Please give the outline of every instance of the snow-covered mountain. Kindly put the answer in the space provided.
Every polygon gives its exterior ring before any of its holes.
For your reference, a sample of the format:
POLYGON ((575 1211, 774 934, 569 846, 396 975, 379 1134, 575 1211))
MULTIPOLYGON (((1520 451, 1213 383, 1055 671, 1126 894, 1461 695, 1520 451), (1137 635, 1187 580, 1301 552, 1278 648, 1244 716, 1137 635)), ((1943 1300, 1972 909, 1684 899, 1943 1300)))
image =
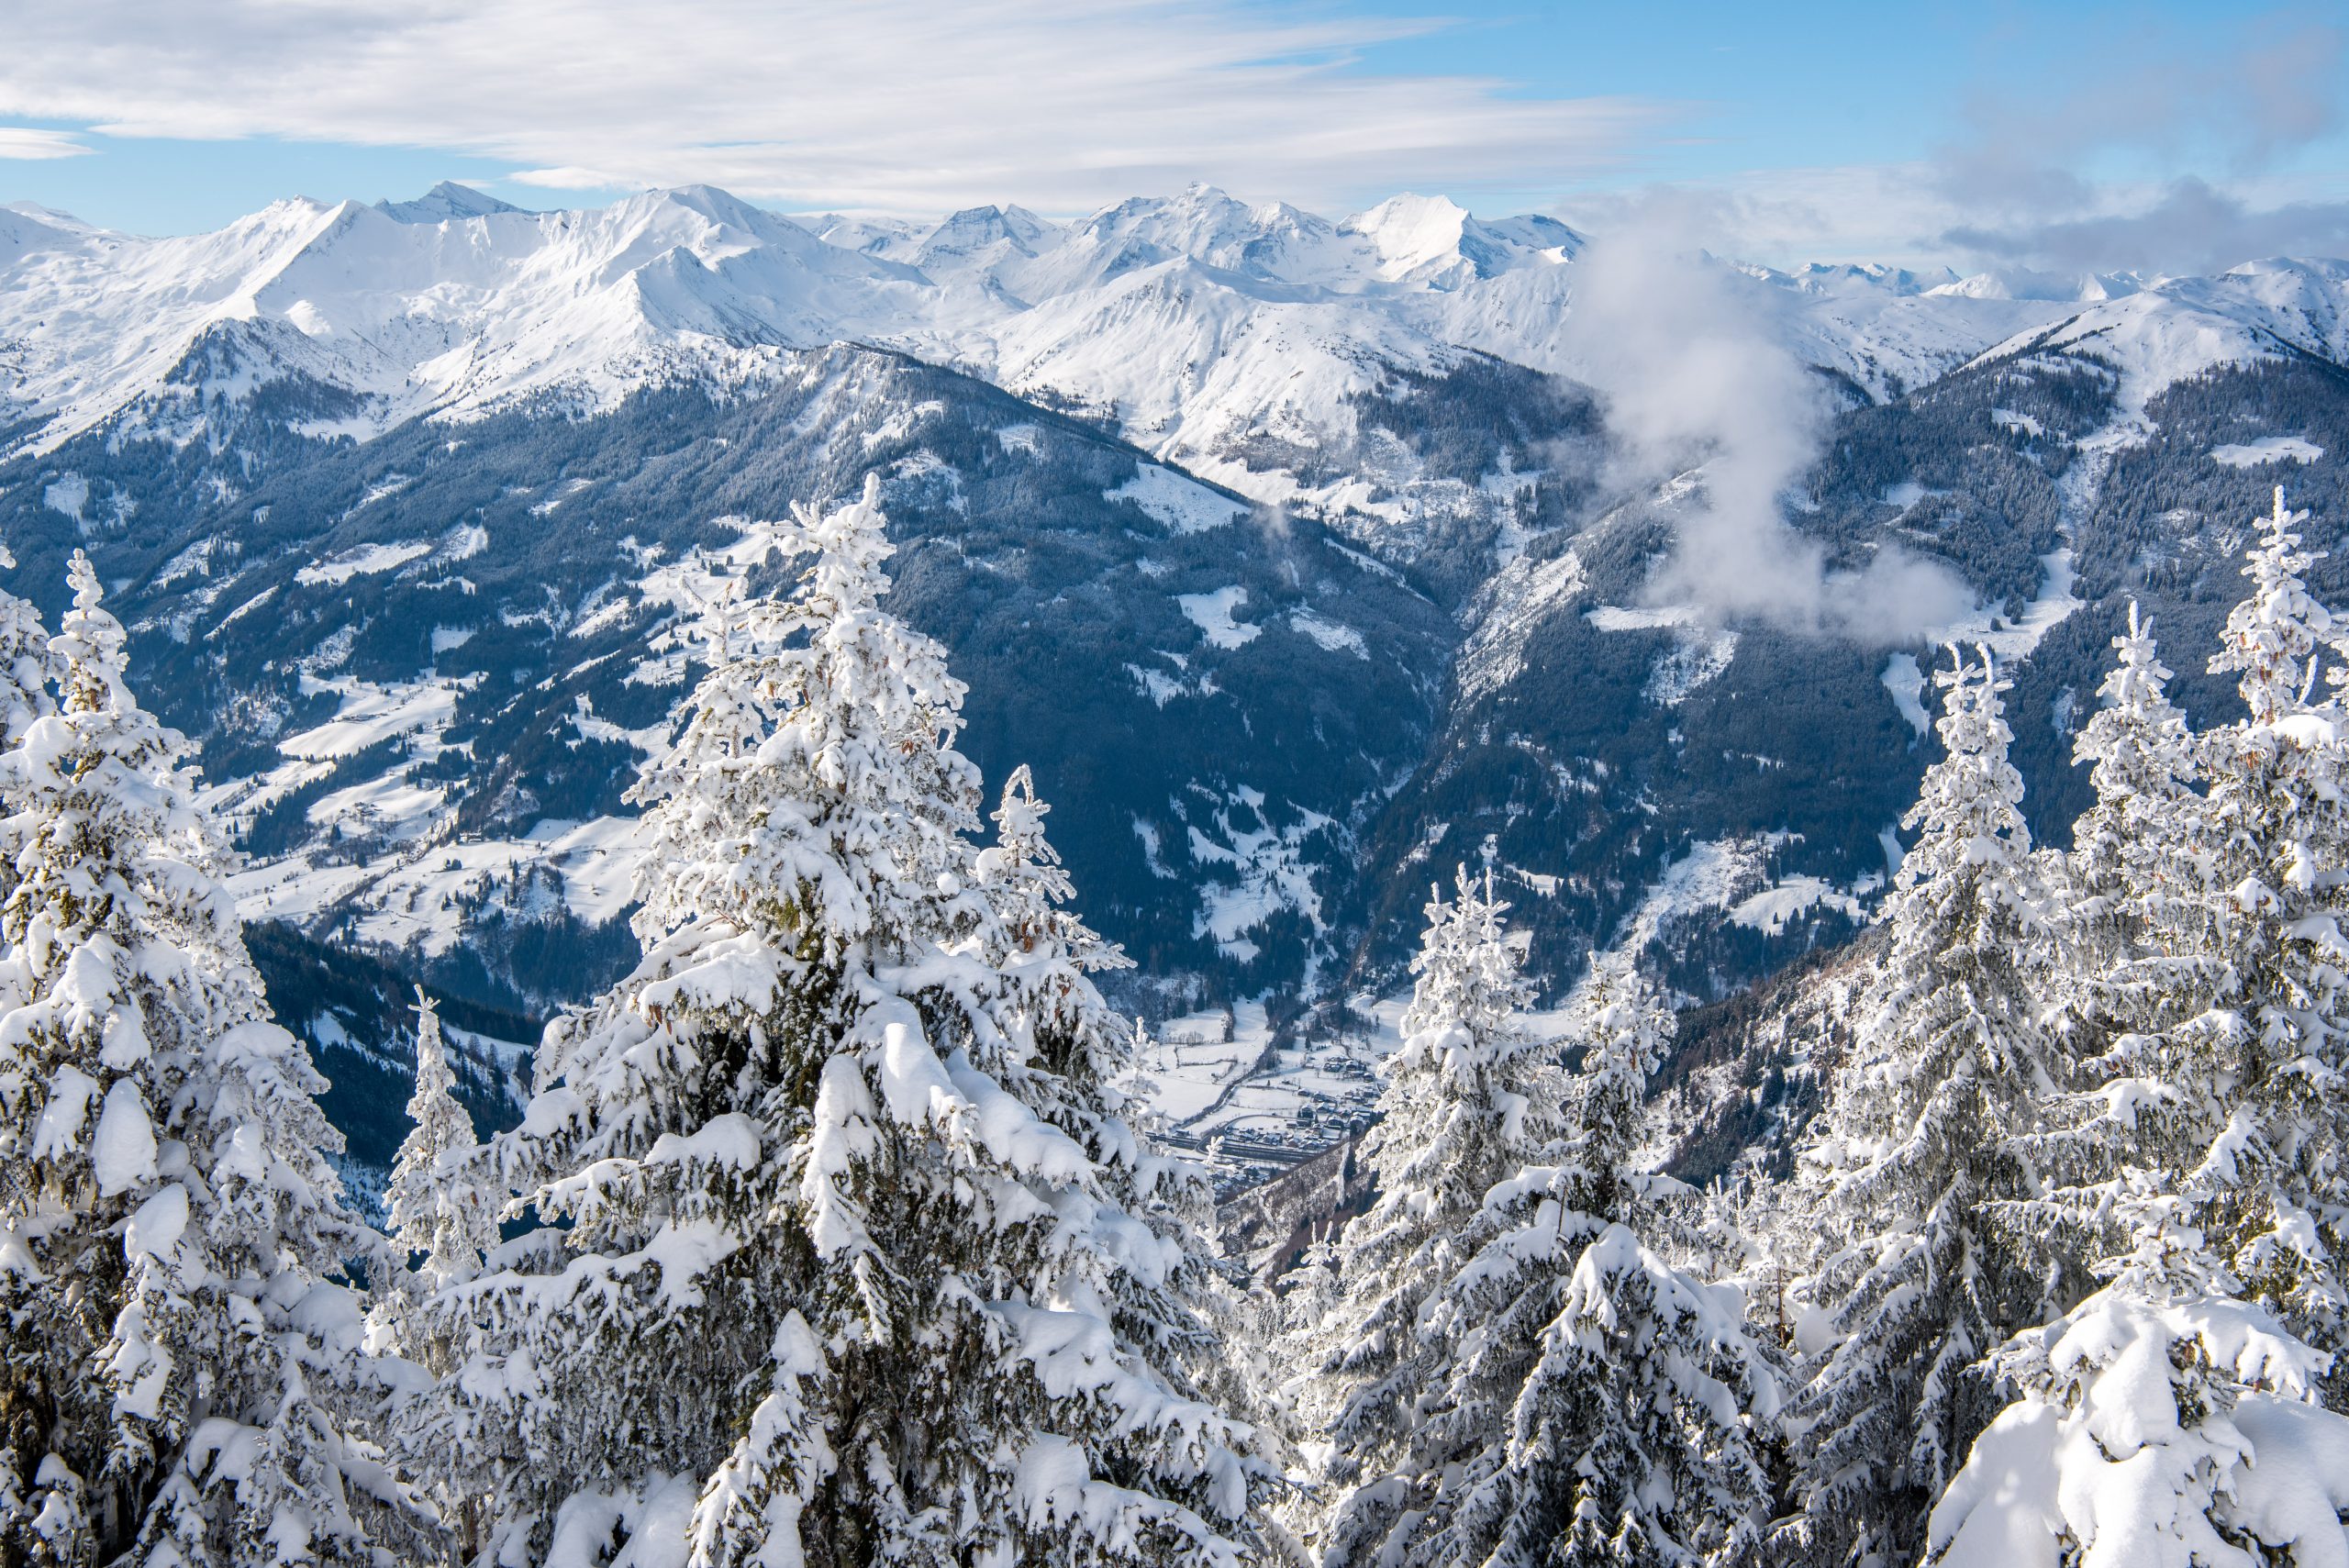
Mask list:
MULTIPOLYGON (((1444 198, 1403 195, 1336 222, 1280 203, 1247 205, 1208 186, 1119 203, 1065 226, 1015 207, 975 207, 937 222, 783 217, 706 187, 653 192, 600 209, 535 214, 447 183, 416 200, 375 206, 284 201, 213 234, 151 240, 112 234, 28 206, 0 217, 0 430, 45 448, 126 410, 182 439, 205 428, 215 404, 292 380, 314 388, 303 429, 371 435, 420 414, 457 420, 525 404, 600 411, 646 385, 755 384, 780 348, 873 341, 976 373, 1018 393, 1112 418, 1126 437, 1258 499, 1339 513, 1376 506, 1360 486, 1329 481, 1310 457, 1360 434, 1352 405, 1397 370, 1439 373, 1475 353, 1569 377, 1582 373, 1568 330, 1584 236, 1544 216, 1481 220, 1444 198)), ((2138 344, 2149 374, 2244 349, 2326 350, 2339 335, 2343 279, 2318 264, 2278 263, 2217 280, 1931 278, 1882 268, 1740 269, 1743 284, 1784 296, 1772 315, 1804 358, 1880 398, 2035 332, 2138 344)))
MULTIPOLYGON (((1279 203, 1250 206, 1208 187, 1119 204, 1064 227, 1016 208, 977 207, 932 225, 784 218, 705 187, 656 192, 596 210, 531 214, 452 183, 416 200, 373 206, 287 200, 209 235, 150 240, 105 232, 35 208, 11 208, 0 222, 0 341, 7 352, 6 417, 24 438, 48 446, 136 403, 167 425, 202 419, 194 405, 297 375, 349 395, 352 433, 378 430, 422 412, 455 418, 541 398, 597 409, 636 388, 693 376, 736 383, 755 376, 768 349, 853 339, 888 343, 1119 417, 1162 450, 1229 462, 1233 478, 1255 471, 1239 447, 1258 428, 1342 428, 1341 406, 1389 364, 1427 370, 1470 350, 1571 373, 1557 340, 1583 237, 1546 217, 1481 221, 1445 199, 1402 195, 1336 223, 1279 203), (173 379, 205 349, 209 369, 173 379)), ((1898 306, 1917 293, 1873 279, 1852 290, 1813 288, 1820 355, 1947 363, 2051 313, 2001 301, 1898 306)))
MULTIPOLYGON (((1394 975, 1432 873, 1486 858, 1508 879, 1536 973, 1562 984, 1594 944, 1653 942, 1685 994, 1715 995, 1866 919, 1898 849, 1895 825, 1924 760, 1927 646, 1867 647, 1649 602, 1648 571, 1705 492, 1707 472, 1626 479, 1575 315, 1589 242, 1551 218, 1480 219, 1437 197, 1400 196, 1340 220, 1198 187, 1057 223, 1008 206, 925 221, 776 216, 707 188, 651 193, 596 211, 533 214, 451 184, 379 206, 286 201, 211 235, 141 240, 33 207, 0 208, 0 531, 53 615, 67 552, 90 550, 134 633, 135 674, 201 746, 208 784, 253 858, 236 885, 249 910, 364 944, 502 1006, 553 1004, 623 960, 633 819, 619 794, 685 687, 680 635, 729 573, 766 572, 756 520, 883 476, 906 614, 946 642, 974 691, 970 752, 989 773, 1033 762, 1090 915, 1143 958, 1152 1012, 1254 1006, 1221 1073, 1284 1062, 1316 1084, 1394 975)), ((1841 392, 1789 522, 1842 570, 1891 545, 1942 562, 1980 602, 1942 632, 1993 639, 2016 671, 2016 746, 2043 828, 2076 806, 2067 751, 2121 606, 2143 596, 2179 644, 2188 701, 2224 701, 2194 673, 2261 488, 2283 475, 2325 516, 2349 516, 2348 264, 2261 261, 2210 279, 1954 277, 1862 267, 1720 267, 1716 281, 1841 392)), ((1250 1148, 1315 1139, 1342 1113, 1186 1078, 1250 1148)))
MULTIPOLYGON (((1557 375, 1581 372, 1567 333, 1584 236, 1544 216, 1481 220, 1444 198, 1403 195, 1336 222, 1278 202, 1249 206, 1210 187, 1119 203, 1065 226, 1015 207, 975 207, 927 226, 891 220, 788 219, 704 186, 653 192, 600 209, 535 214, 447 183, 415 200, 374 206, 284 201, 213 234, 151 240, 105 232, 29 206, 0 216, 0 428, 46 447, 128 408, 184 438, 203 427, 207 406, 293 377, 316 384, 332 408, 308 424, 365 436, 421 414, 459 419, 527 403, 604 410, 635 389, 691 380, 726 386, 754 383, 779 348, 874 341, 974 372, 1019 393, 1112 417, 1126 436, 1260 499, 1341 510, 1368 497, 1322 482, 1284 448, 1325 449, 1358 433, 1350 406, 1395 370, 1438 373, 1477 352, 1557 375)), ((1740 269, 1744 284, 1785 296, 1774 317, 1803 356, 1880 398, 2035 332, 2064 343, 2100 336, 2153 380, 2245 350, 2327 352, 2342 333, 2343 277, 2323 265, 2276 262, 2211 280, 1930 278, 1883 268, 1740 269)))
POLYGON ((12 212, 0 234, 0 342, 12 358, 4 407, 25 439, 48 447, 124 411, 185 438, 203 430, 215 400, 235 401, 280 380, 305 380, 340 395, 349 411, 332 423, 344 433, 371 436, 421 413, 457 418, 546 397, 573 409, 605 409, 629 392, 685 378, 732 384, 755 373, 767 350, 861 338, 921 315, 937 295, 913 269, 818 241, 798 225, 707 187, 658 192, 594 211, 529 214, 449 184, 394 207, 286 200, 210 235, 140 240, 12 212))
POLYGON ((2217 276, 2154 280, 2124 293, 2107 294, 2048 328, 2025 332, 1986 351, 1986 361, 2030 349, 2058 350, 2107 364, 2120 374, 2123 406, 2141 412, 2147 401, 2177 383, 2221 365, 2303 354, 2338 363, 2349 360, 2349 261, 2271 259, 2247 262, 2217 276))

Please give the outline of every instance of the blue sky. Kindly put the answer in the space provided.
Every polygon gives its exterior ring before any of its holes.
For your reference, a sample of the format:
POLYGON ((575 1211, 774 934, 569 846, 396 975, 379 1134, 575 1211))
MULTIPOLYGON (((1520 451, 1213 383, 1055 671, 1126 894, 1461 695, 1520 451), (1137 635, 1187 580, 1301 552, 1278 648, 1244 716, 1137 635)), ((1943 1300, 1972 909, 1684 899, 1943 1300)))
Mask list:
POLYGON ((932 211, 1004 198, 1061 215, 1198 179, 1335 213, 1403 188, 1447 190, 1478 211, 1544 209, 1598 227, 1662 188, 1696 203, 1720 244, 1763 259, 2005 260, 2021 265, 2183 264, 2236 243, 2302 241, 2336 251, 2349 206, 2349 59, 2330 13, 2218 5, 1933 8, 1862 5, 1408 5, 1387 0, 1173 6, 1158 0, 868 0, 852 6, 683 0, 654 24, 624 0, 485 0, 461 17, 406 0, 353 0, 317 11, 239 0, 201 6, 17 0, 0 47, 0 200, 31 200, 134 232, 184 232, 214 227, 280 196, 403 196, 452 177, 532 207, 597 202, 648 184, 707 181, 781 208, 932 211))

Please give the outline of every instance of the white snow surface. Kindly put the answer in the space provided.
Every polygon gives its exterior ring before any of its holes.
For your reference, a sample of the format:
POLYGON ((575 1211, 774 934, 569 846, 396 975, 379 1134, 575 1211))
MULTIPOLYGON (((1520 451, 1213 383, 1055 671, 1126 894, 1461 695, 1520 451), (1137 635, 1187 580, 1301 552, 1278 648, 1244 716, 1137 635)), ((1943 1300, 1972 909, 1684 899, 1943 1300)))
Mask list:
POLYGON ((1731 923, 1776 936, 1783 932, 1789 921, 1820 906, 1837 909, 1856 922, 1865 918, 1865 910, 1858 896, 1813 875, 1797 875, 1785 878, 1774 884, 1740 901, 1730 909, 1731 923))
POLYGON ((2056 1323, 2023 1337, 2045 1339, 2051 1363, 2077 1391, 2059 1399, 2035 1391, 2009 1407, 1976 1442, 1965 1468, 1949 1485, 1932 1516, 1932 1562, 1943 1568, 2212 1568, 2277 1560, 2242 1550, 2227 1538, 2248 1538, 2299 1564, 2349 1564, 2349 1419, 2273 1389, 2304 1392, 2311 1352, 2289 1339, 2259 1307, 2233 1300, 2201 1300, 2164 1307, 2107 1290, 2056 1323), (2238 1389, 2233 1408, 2184 1426, 2173 1385, 2174 1345, 2192 1341, 2238 1389))
MULTIPOLYGON (((2071 548, 2067 544, 2042 557, 2043 578, 2040 591, 2017 618, 2009 621, 2000 608, 1981 608, 1959 621, 1926 629, 1921 635, 1924 642, 1937 649, 1954 644, 1985 647, 2003 661, 2027 658, 2047 633, 2086 603, 2074 593, 2076 577, 2071 548)), ((1885 680, 1889 690, 1896 672, 1888 665, 1885 680)))
POLYGON ((354 549, 330 560, 302 568, 296 573, 296 581, 306 584, 339 585, 356 576, 385 573, 430 553, 435 547, 429 540, 396 543, 370 543, 354 549))
POLYGON ((1369 656, 1364 639, 1359 631, 1349 626, 1308 609, 1299 609, 1290 613, 1288 622, 1293 630, 1313 641, 1327 651, 1349 653, 1366 661, 1369 656))
MULTIPOLYGON (((1439 371, 1481 352, 1554 373, 1583 373, 1567 330, 1583 236, 1544 217, 1478 219, 1444 196, 1403 195, 1336 222, 1278 202, 1249 206, 1208 186, 1121 202, 1065 226, 1009 207, 976 207, 935 223, 782 217, 705 185, 648 192, 602 208, 532 213, 446 184, 415 201, 374 206, 285 200, 208 234, 146 239, 21 209, 0 216, 0 336, 16 356, 0 411, 43 450, 126 408, 140 427, 186 439, 204 429, 207 397, 302 376, 356 395, 360 410, 313 430, 362 439, 418 413, 462 420, 524 403, 593 412, 646 386, 692 380, 729 391, 775 373, 778 347, 879 342, 1113 417, 1130 439, 1255 500, 1380 510, 1359 480, 1308 485, 1243 452, 1268 439, 1316 446, 1355 430, 1351 399, 1397 370, 1439 371)), ((1871 267, 1727 268, 1798 353, 1880 394, 2049 333, 2121 366, 2138 401, 2176 375, 2296 345, 2340 355, 2349 270, 2332 261, 2266 261, 2214 278, 2135 283, 1934 279, 1871 267)), ((1230 505, 1165 471, 1136 481, 1138 503, 1164 505, 1174 527, 1219 526, 1230 505)), ((86 501, 61 480, 54 500, 69 513, 86 501)))
POLYGON ((2269 436, 2243 443, 2226 444, 2212 449, 2209 455, 2216 462, 2233 468, 2248 468, 2288 460, 2300 464, 2313 463, 2323 456, 2324 449, 2300 437, 2288 436, 2269 436))
POLYGON ((1899 652, 1890 656, 1880 678, 1900 714, 1920 737, 1932 728, 1932 718, 1923 703, 1926 677, 1916 655, 1910 652, 1899 652))
POLYGON ((1262 634, 1262 626, 1235 621, 1234 612, 1245 605, 1249 595, 1244 587, 1233 585, 1205 593, 1175 595, 1184 615, 1197 626, 1211 646, 1225 650, 1238 650, 1262 634))
POLYGON ((1227 526, 1246 516, 1247 506, 1219 495, 1190 478, 1156 463, 1144 463, 1134 478, 1114 490, 1105 492, 1105 500, 1130 500, 1154 519, 1179 534, 1197 533, 1227 526))

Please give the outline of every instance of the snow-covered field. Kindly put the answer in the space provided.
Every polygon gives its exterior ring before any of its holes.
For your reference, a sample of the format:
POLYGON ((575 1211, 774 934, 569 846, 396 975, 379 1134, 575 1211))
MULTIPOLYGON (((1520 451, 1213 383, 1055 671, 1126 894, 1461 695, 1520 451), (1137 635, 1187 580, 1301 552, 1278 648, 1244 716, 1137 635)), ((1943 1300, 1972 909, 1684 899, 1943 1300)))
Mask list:
POLYGON ((2288 436, 2268 436, 2244 443, 2226 444, 2212 449, 2210 455, 2214 462, 2229 467, 2248 468, 2286 461, 2302 464, 2314 462, 2322 457, 2324 449, 2300 437, 2288 436))

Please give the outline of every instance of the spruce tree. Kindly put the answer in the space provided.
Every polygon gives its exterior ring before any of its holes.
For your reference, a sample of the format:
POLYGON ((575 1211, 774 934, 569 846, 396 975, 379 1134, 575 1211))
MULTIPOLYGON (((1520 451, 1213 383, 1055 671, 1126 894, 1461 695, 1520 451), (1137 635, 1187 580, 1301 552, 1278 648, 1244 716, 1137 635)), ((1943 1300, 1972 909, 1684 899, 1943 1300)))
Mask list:
POLYGON ((1998 1405, 1983 1363, 2014 1333, 2086 1292, 2064 1252, 2000 1206, 2039 1195, 2040 1175, 2023 1152, 2065 1067, 2040 1014, 2048 936, 2043 873, 2032 860, 1998 695, 2007 688, 1985 650, 1976 667, 1960 658, 1935 677, 1946 695, 1938 730, 1944 746, 1903 825, 1920 836, 1903 862, 1887 913, 1891 937, 1879 978, 1866 995, 1853 1058, 1837 1070, 1806 1154, 1807 1202, 1799 1212, 1821 1231, 1820 1263, 1805 1290, 1833 1332, 1800 1404, 1799 1544, 1816 1562, 1914 1559, 1927 1511, 1998 1405))
POLYGON ((2075 759, 2090 764, 2095 801, 2077 821, 2053 917, 2055 955, 2047 973, 2049 1011, 2068 1029, 2077 1059, 2072 1077, 2043 1108, 2043 1130, 2018 1140, 2051 1184, 2045 1195, 2016 1200, 2007 1207, 2012 1222, 2058 1234, 2080 1256, 2117 1253, 2133 1245, 2141 1193, 2156 1190, 2163 1201, 2202 1180, 2198 1170, 2226 1096, 2199 1024, 2226 984, 2227 966, 2212 912, 2222 899, 2212 881, 2199 743, 2165 692, 2169 674, 2132 603, 2127 630, 2111 642, 2120 658, 2099 689, 2104 704, 2075 743, 2075 759))
POLYGON ((10 804, 15 879, 0 919, 0 1559, 61 1564, 376 1563, 382 1551, 420 1551, 427 1522, 363 1434, 389 1394, 382 1369, 364 1353, 359 1300, 337 1278, 346 1259, 378 1258, 377 1245, 344 1208, 328 1154, 340 1144, 312 1097, 324 1086, 297 1041, 272 1020, 219 876, 221 851, 193 800, 181 740, 142 710, 124 683, 124 629, 105 609, 91 564, 77 552, 70 572, 74 602, 50 648, 61 691, 54 711, 33 718, 0 762, 0 795, 10 804))
POLYGON ((1476 879, 1463 865, 1452 901, 1431 889, 1412 1001, 1402 1020, 1405 1040, 1385 1063, 1378 1119, 1358 1152, 1378 1195, 1368 1211, 1348 1224, 1334 1244, 1333 1309, 1297 1338, 1289 1353, 1318 1368, 1319 1376, 1305 1389, 1299 1415, 1308 1429, 1322 1429, 1332 1444, 1329 1481, 1341 1496, 1337 1529, 1347 1538, 1378 1529, 1405 1503, 1408 1484, 1393 1479, 1399 1465, 1408 1471, 1419 1403, 1443 1378, 1445 1348, 1423 1337, 1420 1318, 1425 1302, 1462 1262, 1461 1240, 1490 1188, 1548 1154, 1561 1130, 1564 1081, 1551 1047, 1524 1031, 1520 1014, 1531 999, 1501 924, 1508 906, 1492 896, 1490 872, 1476 879))
POLYGON ((455 1084, 435 1003, 419 984, 416 1003, 416 1068, 406 1112, 414 1126, 396 1153, 384 1196, 389 1231, 395 1247, 416 1261, 412 1284, 415 1293, 426 1297, 479 1276, 485 1255, 497 1245, 496 1204, 473 1179, 468 1166, 479 1142, 471 1117, 454 1096, 455 1084))
MULTIPOLYGON (((2344 818, 2343 715, 2338 697, 2318 697, 2319 657, 2336 636, 2329 611, 2309 593, 2303 575, 2316 557, 2302 548, 2299 528, 2309 514, 2287 512, 2281 486, 2243 570, 2253 591, 2230 615, 2212 671, 2237 673, 2247 717, 2207 736, 2203 764, 2209 784, 2199 848, 2211 866, 2201 950, 2220 977, 2212 1005, 2172 1031, 2165 1077, 2192 1108, 2200 1159, 2178 1163, 2206 1197, 2195 1218, 2221 1259, 2299 1335, 2335 1359, 2328 1387, 2336 1408, 2349 1409, 2349 1078, 2343 990, 2349 952, 2341 929, 2349 914, 2349 818, 2344 818)), ((2336 653, 2332 684, 2349 671, 2349 656, 2336 653)))
POLYGON ((2165 1194, 2158 1178, 2140 1181, 2130 1253, 2116 1260, 2108 1287, 2053 1323, 2018 1337, 1998 1357, 2001 1372, 2021 1395, 1980 1437, 1932 1513, 1927 1562, 1936 1568, 2245 1568, 2349 1561, 2349 1419, 2317 1405, 2314 1386, 2327 1358, 2293 1336, 2259 1304, 2245 1302, 2185 1218, 2191 1202, 2165 1194))
POLYGON ((2150 629, 2132 601, 2125 632, 2111 640, 2119 660, 2099 687, 2099 707, 2074 743, 2075 762, 2088 764, 2095 800, 2074 826, 2068 884, 2056 919, 2064 978, 2057 998, 2085 1029, 2084 1046, 2094 1050, 2118 1033, 2155 1024, 2193 980, 2180 970, 2175 937, 2182 922, 2194 922, 2210 892, 2196 851, 2201 770, 2196 740, 2165 692, 2171 673, 2161 662, 2150 629))
POLYGON ((2057 1183, 2043 1200, 2020 1207, 2029 1223, 2063 1229, 2113 1257, 2129 1253, 2150 1216, 2172 1216, 2164 1233, 2194 1239, 2203 1273, 2259 1302, 2335 1362, 2324 1386, 2335 1402, 2349 1396, 2343 1337, 2343 1235, 2349 1224, 2340 977, 2344 832, 2340 701, 2318 695, 2321 656, 2333 632, 2329 612, 2309 594, 2303 575, 2311 562, 2279 493, 2244 568, 2253 590, 2231 613, 2213 670, 2237 673, 2246 716, 2199 737, 2183 736, 2128 650, 2110 686, 2132 683, 2141 699, 2105 713, 2099 802, 2076 832, 2084 888, 2068 927, 2096 935, 2066 944, 2063 996, 2099 1050, 2082 1065, 2081 1083, 2056 1101, 2035 1151, 2057 1183))
POLYGON ((447 1445, 474 1454, 507 1551, 688 1555, 697 1564, 1232 1562, 1252 1529, 1249 1435, 1189 1386, 1175 1348, 1195 1330, 1181 1294, 1184 1250, 1121 1205, 1141 1157, 1093 1081, 1107 1024, 1069 928, 1038 971, 1008 962, 1027 940, 994 906, 1005 878, 1039 880, 1033 847, 978 865, 975 771, 954 749, 963 692, 936 645, 881 609, 888 545, 874 482, 860 501, 823 516, 801 507, 779 541, 809 563, 789 600, 747 606, 696 691, 685 731, 640 782, 651 849, 640 884, 644 963, 591 1007, 550 1028, 527 1116, 495 1154, 543 1229, 501 1253, 514 1263, 467 1287, 481 1346, 440 1392, 447 1445))
MULTIPOLYGON (((14 595, 0 590, 0 747, 12 748, 21 743, 33 723, 55 711, 50 638, 35 606, 14 595)), ((25 821, 23 801, 8 796, 9 777, 0 773, 0 904, 4 904, 17 879, 17 830, 25 821)), ((13 570, 17 562, 5 546, 0 546, 0 566, 13 570)))
MULTIPOLYGON (((36 607, 17 595, 0 590, 0 745, 12 746, 19 743, 34 721, 54 711, 49 638, 36 607)), ((12 553, 0 545, 0 568, 14 570, 17 564, 12 553)))
POLYGON ((1636 1168, 1646 1123, 1644 1086, 1675 1032, 1664 999, 1622 954, 1599 954, 1575 1000, 1568 1042, 1582 1049, 1571 1128, 1553 1165, 1530 1167, 1491 1193, 1469 1234, 1474 1253, 1445 1284, 1425 1316, 1451 1351, 1444 1387, 1430 1404, 1419 1451, 1421 1508, 1386 1546, 1407 1561, 1479 1562, 1500 1568, 1591 1568, 1613 1563, 1726 1564, 1751 1562, 1771 1512, 1770 1451, 1780 1399, 1776 1373, 1745 1329, 1742 1297, 1675 1269, 1651 1244, 1671 1182, 1636 1168))

